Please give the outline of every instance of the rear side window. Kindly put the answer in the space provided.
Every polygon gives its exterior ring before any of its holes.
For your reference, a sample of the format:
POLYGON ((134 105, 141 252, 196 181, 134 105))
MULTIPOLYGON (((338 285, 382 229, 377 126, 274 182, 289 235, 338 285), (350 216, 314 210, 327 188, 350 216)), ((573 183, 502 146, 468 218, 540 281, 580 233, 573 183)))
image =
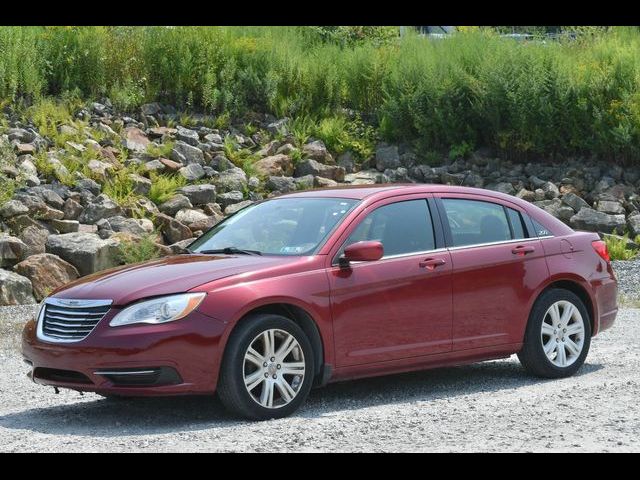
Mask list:
MULTIPOLYGON (((463 199, 442 199, 452 237, 453 246, 462 246, 512 240, 511 228, 514 228, 514 234, 517 226, 511 227, 505 211, 511 209, 505 209, 500 205, 489 202, 463 199)), ((514 211, 520 223, 517 235, 524 239, 524 232, 519 213, 514 211)))
POLYGON ((345 245, 349 245, 361 241, 379 241, 383 244, 385 257, 389 256, 427 251, 435 249, 434 232, 426 200, 411 200, 385 205, 375 210, 365 217, 350 236, 345 245))
POLYGON ((551 231, 546 227, 535 220, 535 219, 531 218, 531 221, 535 230, 535 234, 539 237, 550 236, 552 235, 551 231))

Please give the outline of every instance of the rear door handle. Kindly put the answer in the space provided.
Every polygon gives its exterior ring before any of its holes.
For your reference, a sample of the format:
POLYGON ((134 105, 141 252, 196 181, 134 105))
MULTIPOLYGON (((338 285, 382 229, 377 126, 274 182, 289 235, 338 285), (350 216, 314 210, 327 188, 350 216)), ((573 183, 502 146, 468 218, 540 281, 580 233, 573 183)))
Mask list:
POLYGON ((440 258, 428 258, 418 263, 420 268, 425 268, 429 270, 434 270, 436 267, 444 265, 446 262, 444 259, 440 258))
POLYGON ((533 253, 535 250, 535 248, 531 246, 518 246, 514 248, 513 247, 512 252, 513 254, 523 256, 529 253, 533 253))

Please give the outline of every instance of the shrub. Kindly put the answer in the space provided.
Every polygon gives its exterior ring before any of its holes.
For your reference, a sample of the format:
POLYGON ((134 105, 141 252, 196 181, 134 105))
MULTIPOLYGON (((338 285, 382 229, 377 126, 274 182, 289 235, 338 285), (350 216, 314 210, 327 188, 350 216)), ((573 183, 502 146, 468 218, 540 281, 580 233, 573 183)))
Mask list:
MULTIPOLYGON (((604 238, 611 260, 630 260, 634 258, 638 255, 638 248, 629 248, 629 238, 628 234, 623 235, 625 236, 607 235, 604 238)), ((635 240, 636 245, 640 244, 640 235, 635 240)))
POLYGON ((156 243, 156 234, 150 234, 136 239, 135 240, 131 239, 122 240, 118 246, 119 250, 118 255, 120 262, 124 264, 129 264, 147 261, 160 257, 160 251, 156 243))
POLYGON ((151 177, 152 184, 148 196, 148 198, 158 205, 165 202, 175 195, 178 189, 186 185, 186 179, 180 175, 168 175, 152 174, 151 177))
MULTIPOLYGON (((345 117, 349 126, 353 120, 345 111, 359 111, 369 124, 377 124, 385 140, 419 142, 420 148, 445 154, 461 145, 493 147, 501 156, 532 161, 542 156, 597 155, 604 159, 638 164, 640 149, 640 35, 637 27, 585 28, 567 27, 580 35, 574 40, 518 42, 498 36, 493 28, 468 28, 440 42, 410 33, 399 39, 397 27, 343 26, 305 27, 127 27, 119 26, 35 27, 0 27, 0 100, 29 105, 44 95, 62 95, 70 91, 76 99, 110 96, 115 105, 129 111, 150 100, 168 102, 190 111, 205 111, 214 115, 216 128, 223 128, 248 111, 270 112, 280 116, 310 118, 336 149, 347 148, 337 129, 345 117)), ((46 102, 37 108, 50 108, 51 120, 39 119, 49 133, 60 121, 58 107, 46 102)), ((298 143, 308 134, 308 124, 291 127, 298 143)), ((350 139, 366 151, 368 142, 348 131, 350 139)))

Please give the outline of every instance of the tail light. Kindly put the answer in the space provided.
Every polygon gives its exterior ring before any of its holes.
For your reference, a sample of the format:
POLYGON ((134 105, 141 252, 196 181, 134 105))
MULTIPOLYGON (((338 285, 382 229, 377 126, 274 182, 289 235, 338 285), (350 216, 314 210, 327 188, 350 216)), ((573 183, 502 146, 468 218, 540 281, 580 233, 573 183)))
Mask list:
POLYGON ((597 254, 604 260, 608 263, 609 261, 610 263, 610 256, 605 242, 601 240, 597 240, 592 242, 592 245, 597 254))

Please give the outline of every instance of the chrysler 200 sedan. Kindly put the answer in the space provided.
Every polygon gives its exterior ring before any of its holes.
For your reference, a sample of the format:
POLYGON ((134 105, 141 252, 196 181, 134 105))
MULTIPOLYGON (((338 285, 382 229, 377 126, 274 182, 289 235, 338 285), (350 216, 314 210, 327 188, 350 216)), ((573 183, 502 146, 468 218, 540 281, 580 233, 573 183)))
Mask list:
POLYGON ((252 204, 221 222, 193 242, 185 254, 100 272, 61 287, 42 302, 36 318, 28 322, 23 333, 23 351, 33 382, 95 393, 108 397, 217 393, 225 406, 236 414, 258 420, 289 415, 303 403, 311 388, 335 381, 502 358, 517 354, 525 370, 539 377, 556 378, 573 375, 585 361, 592 337, 612 325, 617 314, 616 283, 605 245, 595 233, 577 232, 535 206, 517 198, 488 190, 436 185, 386 185, 299 192, 252 204))

